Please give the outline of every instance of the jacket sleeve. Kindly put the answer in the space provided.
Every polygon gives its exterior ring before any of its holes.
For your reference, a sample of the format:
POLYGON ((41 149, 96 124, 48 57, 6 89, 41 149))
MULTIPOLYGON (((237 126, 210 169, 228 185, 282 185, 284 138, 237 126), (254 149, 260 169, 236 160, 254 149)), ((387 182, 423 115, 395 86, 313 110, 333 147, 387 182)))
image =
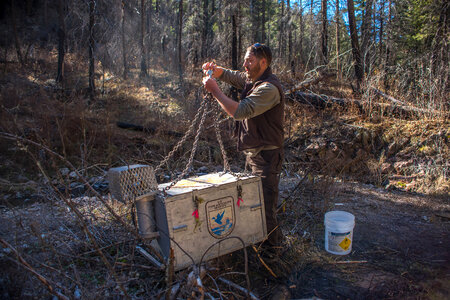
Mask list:
POLYGON ((237 88, 238 89, 243 89, 245 85, 246 81, 246 76, 244 73, 227 69, 224 69, 222 74, 219 78, 220 80, 225 82, 237 88))
POLYGON ((275 106, 280 103, 280 94, 276 86, 270 83, 265 82, 256 87, 250 95, 240 101, 237 109, 234 115, 234 119, 238 121, 255 117, 267 111, 275 106))

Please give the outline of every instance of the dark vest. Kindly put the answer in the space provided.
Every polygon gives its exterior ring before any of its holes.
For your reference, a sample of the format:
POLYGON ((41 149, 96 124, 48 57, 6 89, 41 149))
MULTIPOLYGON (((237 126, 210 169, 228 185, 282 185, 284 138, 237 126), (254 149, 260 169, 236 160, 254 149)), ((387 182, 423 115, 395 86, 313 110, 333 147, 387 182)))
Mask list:
POLYGON ((249 81, 245 85, 240 98, 243 99, 252 93, 256 87, 265 82, 270 83, 277 87, 280 94, 280 103, 264 113, 252 118, 236 122, 236 133, 238 140, 237 147, 239 151, 271 145, 283 148, 284 136, 284 93, 280 81, 276 76, 272 74, 271 69, 267 68, 260 78, 259 78, 253 83, 249 81))

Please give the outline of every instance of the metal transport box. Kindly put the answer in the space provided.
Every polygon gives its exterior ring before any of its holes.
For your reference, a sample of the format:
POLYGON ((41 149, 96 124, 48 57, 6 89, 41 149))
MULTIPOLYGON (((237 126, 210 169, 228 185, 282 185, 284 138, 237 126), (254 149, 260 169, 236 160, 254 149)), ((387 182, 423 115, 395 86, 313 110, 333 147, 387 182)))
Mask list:
POLYGON ((244 242, 246 246, 262 241, 267 234, 261 178, 254 176, 247 176, 239 178, 227 173, 215 173, 206 175, 184 179, 178 182, 165 193, 161 192, 171 183, 158 185, 159 193, 154 202, 156 229, 159 233, 158 243, 164 256, 167 260, 170 254, 170 248, 174 249, 174 266, 176 271, 192 265, 192 261, 180 248, 187 252, 197 263, 211 259, 243 248, 241 241, 235 238, 230 238, 218 243, 218 241, 234 236, 240 237, 244 242))

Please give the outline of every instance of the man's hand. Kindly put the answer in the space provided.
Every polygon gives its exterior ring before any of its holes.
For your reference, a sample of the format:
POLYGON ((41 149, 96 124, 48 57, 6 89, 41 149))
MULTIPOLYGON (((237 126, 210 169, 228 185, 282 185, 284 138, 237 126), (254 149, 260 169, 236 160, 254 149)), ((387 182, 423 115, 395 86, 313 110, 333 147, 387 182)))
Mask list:
POLYGON ((203 64, 202 68, 205 75, 208 75, 208 71, 210 70, 214 71, 212 73, 212 77, 215 78, 217 78, 221 76, 223 72, 223 68, 216 65, 216 64, 212 62, 208 62, 203 64))
POLYGON ((220 91, 220 89, 215 79, 208 77, 204 77, 203 80, 203 84, 205 89, 209 92, 213 94, 213 96, 216 96, 218 91, 220 91))
POLYGON ((219 87, 215 79, 219 77, 223 74, 223 68, 218 66, 212 62, 208 62, 202 65, 203 73, 207 76, 203 78, 203 84, 205 89, 210 92, 229 116, 233 117, 236 111, 239 104, 230 98, 225 95, 219 87), (208 71, 212 71, 211 77, 209 76, 208 71))

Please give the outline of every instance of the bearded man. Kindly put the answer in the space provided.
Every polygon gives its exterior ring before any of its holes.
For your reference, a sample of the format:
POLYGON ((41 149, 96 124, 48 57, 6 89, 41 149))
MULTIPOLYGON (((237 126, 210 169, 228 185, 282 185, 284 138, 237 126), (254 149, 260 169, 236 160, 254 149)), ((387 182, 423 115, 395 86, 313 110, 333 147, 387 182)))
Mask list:
POLYGON ((205 63, 202 68, 205 74, 212 70, 212 77, 204 77, 203 82, 205 89, 211 93, 226 113, 236 120, 237 149, 246 153, 247 163, 251 166, 253 174, 260 176, 262 181, 267 228, 269 234, 268 241, 271 246, 279 246, 282 239, 282 233, 278 225, 276 214, 279 190, 279 180, 284 154, 283 150, 284 134, 284 93, 279 80, 271 71, 270 65, 272 60, 271 48, 263 44, 257 43, 247 48, 243 65, 245 72, 234 71, 218 66, 214 63, 210 62, 205 63), (214 78, 218 78, 242 91, 240 103, 235 101, 224 94, 214 78))

